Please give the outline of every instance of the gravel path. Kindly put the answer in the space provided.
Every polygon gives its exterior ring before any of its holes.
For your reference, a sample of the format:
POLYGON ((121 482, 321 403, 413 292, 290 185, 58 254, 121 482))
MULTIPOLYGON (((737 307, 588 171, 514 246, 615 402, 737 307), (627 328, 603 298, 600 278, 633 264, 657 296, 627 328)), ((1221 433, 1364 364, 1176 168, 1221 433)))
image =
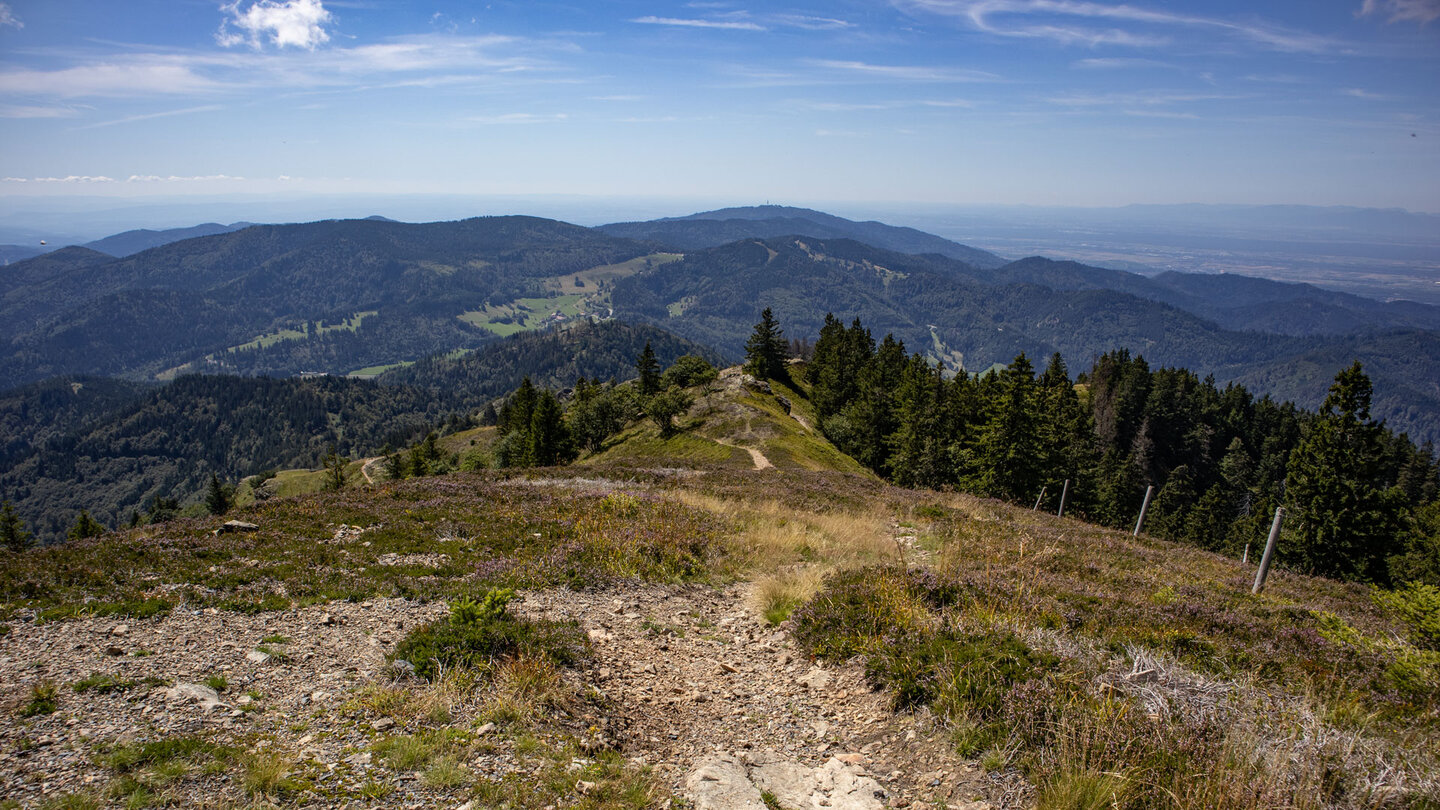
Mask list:
MULTIPOLYGON (((162 617, 128 622, 95 618, 43 624, 11 620, 12 633, 0 638, 0 794, 30 808, 53 793, 101 789, 115 774, 95 762, 95 752, 111 743, 195 734, 253 748, 258 739, 271 751, 326 768, 317 784, 350 789, 374 775, 366 751, 378 736, 374 724, 337 710, 368 684, 386 681, 384 653, 414 625, 445 615, 445 605, 385 599, 356 604, 341 603, 256 615, 177 609, 162 617), (213 710, 176 697, 167 687, 176 682, 200 683, 214 675, 226 680, 213 710), (59 685, 59 711, 25 720, 16 716, 36 683, 59 685), (75 693, 71 685, 96 672, 133 684, 116 691, 75 693), (261 646, 280 654, 265 658, 256 651, 261 646)), ((523 615, 577 619, 590 635, 597 655, 578 675, 607 698, 606 736, 627 758, 650 765, 676 794, 684 792, 685 775, 712 754, 767 754, 815 768, 834 756, 862 767, 884 785, 890 807, 941 798, 953 808, 993 806, 970 801, 989 796, 998 808, 1005 782, 951 756, 924 716, 893 715, 882 696, 867 689, 858 664, 828 670, 803 659, 786 635, 758 622, 747 606, 748 583, 720 590, 698 586, 647 586, 608 592, 532 591, 512 608, 523 615)), ((405 794, 390 795, 385 806, 430 806, 420 782, 397 780, 405 794)), ((196 789, 234 794, 231 776, 196 789)))

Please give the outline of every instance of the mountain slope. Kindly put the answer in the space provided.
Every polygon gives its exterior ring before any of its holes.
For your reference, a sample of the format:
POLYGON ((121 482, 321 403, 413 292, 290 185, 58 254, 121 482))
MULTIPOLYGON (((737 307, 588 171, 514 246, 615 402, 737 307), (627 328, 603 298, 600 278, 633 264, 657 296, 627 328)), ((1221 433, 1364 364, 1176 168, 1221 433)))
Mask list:
POLYGON ((240 222, 225 225, 211 222, 189 227, 162 230, 138 229, 115 234, 101 239, 86 243, 85 247, 117 257, 126 257, 154 247, 188 239, 227 233, 249 227, 256 223, 240 222))
POLYGON ((338 378, 285 379, 185 376, 66 434, 51 437, 0 474, 0 497, 11 502, 41 540, 61 538, 81 508, 112 527, 157 496, 185 499, 200 491, 212 473, 231 480, 272 467, 317 467, 332 444, 343 454, 373 453, 387 442, 402 446, 452 413, 468 411, 480 400, 457 393, 445 393, 338 378))
POLYGON ((572 328, 520 333, 459 357, 433 356, 379 376, 381 382, 438 391, 466 391, 482 397, 499 397, 517 388, 527 375, 537 386, 559 390, 573 385, 579 377, 624 380, 636 377, 636 360, 648 342, 663 367, 682 355, 693 354, 718 363, 719 357, 713 350, 649 324, 632 325, 614 321, 593 324, 581 323, 572 328))
POLYGON ((250 372, 313 370, 340 372, 484 344, 502 329, 485 322, 486 313, 520 299, 530 313, 553 297, 573 315, 583 302, 604 297, 596 286, 566 295, 556 279, 599 267, 612 267, 646 254, 644 246, 569 224, 528 217, 491 217, 444 223, 408 224, 373 219, 256 227, 164 245, 117 261, 69 248, 61 258, 43 257, 19 265, 0 305, 0 353, 0 386, 17 384, 59 373, 97 373, 148 376, 184 365, 211 370, 238 370, 239 363, 227 364, 230 350, 255 350, 244 366, 250 372), (341 325, 363 338, 352 345, 304 346, 341 325), (318 358, 331 364, 317 367, 302 364, 318 358))
MULTIPOLYGON (((1440 381, 1440 332, 1404 332, 1406 351, 1392 351, 1392 344, 1355 337, 1302 338, 1225 329, 1213 322, 1160 301, 1103 288, 1057 289, 1032 283, 982 284, 939 266, 947 260, 885 252, 852 242, 784 238, 746 241, 690 254, 660 271, 636 275, 616 284, 617 316, 648 320, 737 357, 762 307, 770 306, 790 337, 815 338, 827 310, 846 322, 859 316, 877 339, 892 332, 912 350, 956 368, 980 371, 1024 352, 1038 359, 1058 350, 1074 368, 1085 367, 1102 352, 1123 348, 1145 356, 1152 366, 1183 366, 1221 380, 1251 380, 1257 393, 1275 393, 1313 405, 1329 383, 1285 371, 1302 355, 1323 358, 1325 380, 1356 358, 1365 362, 1375 384, 1377 414, 1388 414, 1393 429, 1408 431, 1418 439, 1440 438, 1432 414, 1440 414, 1440 399, 1429 393, 1428 381, 1440 381)), ((1027 266, 1046 270, 1045 281, 1084 270, 1041 261, 1027 266)))
POLYGON ((730 208, 647 222, 618 223, 600 226, 599 230, 617 236, 654 241, 686 250, 713 247, 746 238, 770 238, 787 235, 797 235, 828 239, 851 239, 896 252, 917 254, 932 253, 960 260, 980 269, 991 269, 1004 264, 1004 260, 990 253, 911 228, 893 226, 874 221, 858 222, 809 209, 772 205, 730 208))

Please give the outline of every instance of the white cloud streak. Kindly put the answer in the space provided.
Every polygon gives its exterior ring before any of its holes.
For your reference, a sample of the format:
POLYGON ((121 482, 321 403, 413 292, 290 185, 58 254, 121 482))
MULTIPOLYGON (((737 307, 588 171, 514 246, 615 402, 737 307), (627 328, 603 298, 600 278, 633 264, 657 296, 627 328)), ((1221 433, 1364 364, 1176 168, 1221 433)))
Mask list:
POLYGON ((630 20, 634 23, 656 25, 710 29, 758 31, 767 31, 765 27, 753 22, 736 20, 718 20, 645 16, 630 20))
POLYGON ((992 82, 1001 79, 996 74, 975 70, 902 65, 882 65, 850 60, 813 60, 811 64, 832 70, 881 79, 911 82, 992 82))
POLYGON ((1385 15, 1388 23, 1405 22, 1415 22, 1425 25, 1440 18, 1440 0, 1365 0, 1357 15, 1366 16, 1374 14, 1385 15))
POLYGON ((220 7, 227 16, 216 35, 217 42, 226 48, 247 43, 258 51, 267 39, 278 48, 295 47, 312 50, 330 39, 324 26, 333 21, 333 17, 323 6, 320 0, 255 0, 242 9, 241 0, 236 0, 220 7))
POLYGON ((0 27, 13 27, 17 29, 24 28, 24 23, 14 16, 13 12, 8 3, 0 2, 0 27))
POLYGON ((80 127, 76 129, 90 129, 155 119, 196 113, 216 111, 223 109, 221 105, 203 105, 194 107, 143 114, 133 115, 111 120, 94 123, 80 127))
POLYGON ((375 86, 447 85, 501 81, 552 70, 552 63, 527 54, 564 46, 500 36, 460 37, 432 34, 397 39, 377 44, 300 53, 204 53, 194 52, 115 55, 103 61, 55 70, 26 69, 0 70, 0 98, 25 99, 25 104, 38 105, 41 99, 96 97, 212 96, 250 90, 352 88, 375 86))
MULTIPOLYGON (((1316 53, 1334 50, 1338 44, 1326 37, 1264 24, 1154 10, 1123 4, 1109 4, 1084 0, 893 0, 902 9, 963 19, 975 29, 998 36, 1047 39, 1069 45, 1148 47, 1161 47, 1173 43, 1172 35, 1121 27, 1099 28, 1085 26, 1085 21, 1097 21, 1117 26, 1146 26, 1157 29, 1205 29, 1246 40, 1272 50, 1316 53)), ((1436 3, 1440 0, 1381 0, 1392 3, 1436 3)))
POLYGON ((77 108, 66 106, 25 105, 0 105, 0 118, 21 119, 43 119, 70 118, 81 114, 77 108))
POLYGON ((545 115, 526 113, 509 113, 500 115, 482 116, 470 116, 463 120, 469 123, 492 125, 516 125, 554 123, 564 122, 568 119, 568 115, 564 113, 545 115))

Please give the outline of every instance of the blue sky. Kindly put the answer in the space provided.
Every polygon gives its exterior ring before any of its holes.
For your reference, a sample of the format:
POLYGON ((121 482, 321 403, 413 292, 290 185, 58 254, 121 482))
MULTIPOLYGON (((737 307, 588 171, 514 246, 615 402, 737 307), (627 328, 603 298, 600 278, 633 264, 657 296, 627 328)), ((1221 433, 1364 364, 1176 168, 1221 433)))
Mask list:
POLYGON ((1192 202, 1348 204, 1440 212, 1440 0, 1312 0, 1270 3, 1043 0, 843 0, 836 2, 402 2, 387 0, 7 0, 0 13, 0 196, 426 193, 639 196, 819 204, 829 201, 1067 205, 1192 202))

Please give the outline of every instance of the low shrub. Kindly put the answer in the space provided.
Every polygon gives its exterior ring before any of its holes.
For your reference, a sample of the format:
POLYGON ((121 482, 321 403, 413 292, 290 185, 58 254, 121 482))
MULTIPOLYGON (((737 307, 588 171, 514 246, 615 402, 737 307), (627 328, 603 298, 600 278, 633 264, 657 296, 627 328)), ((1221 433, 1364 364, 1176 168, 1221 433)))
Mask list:
POLYGON ((589 655, 588 639, 577 621, 529 620, 513 616, 506 608, 514 592, 494 589, 478 600, 462 600, 452 605, 452 614, 449 618, 420 626, 411 631, 396 647, 391 660, 402 659, 413 663, 417 676, 432 681, 445 670, 456 667, 490 668, 495 662, 524 655, 547 659, 560 667, 574 665, 589 655))
POLYGON ((1418 582, 1410 582, 1405 587, 1392 591, 1376 590, 1372 596, 1376 603, 1397 615, 1408 627, 1410 640, 1415 646, 1440 652, 1440 589, 1435 586, 1418 582))

